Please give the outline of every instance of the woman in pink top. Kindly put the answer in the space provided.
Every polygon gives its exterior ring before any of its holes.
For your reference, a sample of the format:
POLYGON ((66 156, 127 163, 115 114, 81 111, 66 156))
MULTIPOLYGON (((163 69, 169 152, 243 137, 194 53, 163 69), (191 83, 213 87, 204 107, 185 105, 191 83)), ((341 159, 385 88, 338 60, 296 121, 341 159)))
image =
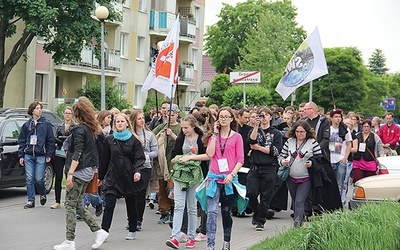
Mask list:
POLYGON ((207 208, 208 212, 207 223, 207 249, 214 249, 215 245, 215 240, 218 209, 218 204, 221 203, 221 209, 224 240, 222 250, 229 250, 231 237, 232 223, 231 210, 237 194, 236 187, 238 183, 237 174, 244 162, 244 156, 243 143, 241 135, 237 133, 237 123, 233 111, 228 107, 223 107, 218 111, 217 120, 214 124, 213 133, 209 133, 204 139, 208 144, 206 154, 211 158, 210 163, 206 186, 207 198, 207 208))

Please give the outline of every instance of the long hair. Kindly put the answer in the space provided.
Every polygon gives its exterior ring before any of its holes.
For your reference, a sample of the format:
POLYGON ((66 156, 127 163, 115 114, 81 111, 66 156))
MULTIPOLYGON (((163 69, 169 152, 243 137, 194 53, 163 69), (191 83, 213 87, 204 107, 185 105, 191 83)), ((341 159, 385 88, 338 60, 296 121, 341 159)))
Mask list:
MULTIPOLYGON (((71 119, 70 124, 67 125, 65 129, 66 132, 70 132, 71 126, 74 126, 75 124, 74 118, 72 115, 71 119)), ((73 108, 71 106, 66 106, 63 110, 63 112, 64 114, 66 110, 72 111, 71 112, 73 116, 73 108)), ((65 122, 64 124, 66 125, 65 122)))
POLYGON ((81 123, 87 126, 91 131, 94 137, 97 133, 98 129, 98 123, 96 119, 95 118, 95 109, 91 101, 86 97, 83 96, 78 99, 78 101, 72 106, 74 117, 78 123, 81 123))
MULTIPOLYGON (((181 119, 181 123, 184 122, 188 122, 190 126, 194 128, 194 132, 200 136, 201 138, 203 135, 203 130, 200 128, 198 123, 196 119, 192 114, 188 114, 183 118, 181 119)), ((179 132, 178 137, 183 137, 184 135, 182 127, 179 132)))
POLYGON ((105 118, 108 116, 111 116, 112 115, 111 111, 107 110, 103 110, 99 111, 97 115, 97 119, 100 125, 103 127, 105 118))
POLYGON ((288 138, 297 138, 296 134, 295 132, 298 127, 303 127, 306 132, 306 136, 305 140, 307 140, 311 138, 316 139, 316 134, 315 132, 308 123, 309 122, 302 120, 298 120, 288 132, 287 135, 288 138))
MULTIPOLYGON (((141 110, 133 110, 130 115, 129 118, 132 129, 132 132, 135 136, 137 138, 143 143, 141 144, 146 143, 141 141, 139 135, 137 134, 136 121, 139 115, 142 114, 144 115, 144 112, 141 110)), ((148 127, 146 123, 144 123, 143 129, 148 131, 152 132, 148 127)))
MULTIPOLYGON (((220 108, 217 115, 217 119, 218 119, 221 112, 225 110, 229 112, 232 119, 231 124, 230 122, 230 127, 233 131, 237 132, 238 128, 238 125, 235 114, 231 108, 229 107, 223 107, 221 108, 220 108)), ((208 140, 211 136, 214 131, 213 128, 214 126, 214 122, 210 127, 212 128, 203 136, 202 140, 205 145, 207 145, 208 144, 208 140)))
POLYGON ((117 131, 116 128, 116 123, 117 117, 122 116, 126 121, 128 126, 127 129, 129 129, 136 139, 138 139, 142 144, 142 142, 137 134, 135 133, 131 123, 128 116, 127 115, 123 113, 118 113, 120 114, 116 114, 114 118, 113 124, 112 128, 113 126, 113 131, 117 131))

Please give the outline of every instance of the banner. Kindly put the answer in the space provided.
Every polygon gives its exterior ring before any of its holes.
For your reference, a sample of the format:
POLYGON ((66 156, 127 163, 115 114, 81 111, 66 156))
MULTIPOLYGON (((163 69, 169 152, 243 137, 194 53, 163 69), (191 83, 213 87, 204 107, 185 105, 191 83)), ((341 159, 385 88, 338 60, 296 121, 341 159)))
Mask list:
POLYGON ((141 90, 142 92, 146 92, 151 88, 169 97, 169 98, 173 98, 174 96, 176 85, 178 78, 178 55, 179 41, 180 19, 178 14, 174 25, 168 34, 162 46, 154 64, 149 73, 147 77, 141 90))
POLYGON ((281 95, 285 101, 289 95, 299 87, 307 83, 324 75, 328 74, 328 70, 324 53, 321 43, 318 28, 315 29, 306 39, 300 46, 295 53, 288 64, 281 79, 280 80, 275 90, 281 95))

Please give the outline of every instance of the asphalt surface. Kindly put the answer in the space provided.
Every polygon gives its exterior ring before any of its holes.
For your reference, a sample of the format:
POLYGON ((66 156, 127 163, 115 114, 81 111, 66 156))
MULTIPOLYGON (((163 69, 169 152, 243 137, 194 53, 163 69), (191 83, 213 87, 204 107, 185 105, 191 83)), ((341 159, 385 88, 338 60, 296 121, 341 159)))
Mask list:
MULTIPOLYGON (((19 250, 25 249, 30 250, 53 249, 54 245, 59 244, 65 240, 65 210, 63 205, 61 209, 49 209, 54 202, 54 190, 49 194, 47 203, 43 206, 40 205, 38 195, 36 198, 36 207, 32 209, 23 209, 23 206, 26 202, 26 188, 14 188, 8 189, 0 190, 0 250, 19 250)), ((116 207, 112 225, 110 231, 110 235, 107 240, 99 249, 138 249, 155 250, 172 249, 166 246, 165 241, 169 238, 171 230, 167 224, 156 224, 160 216, 154 213, 157 211, 146 208, 142 231, 138 232, 136 240, 124 240, 128 230, 124 229, 127 223, 126 216, 125 204, 124 200, 119 200, 116 207)), ((257 232, 251 222, 251 215, 241 218, 233 217, 234 221, 232 234, 231 247, 232 250, 241 250, 246 249, 266 238, 287 230, 291 228, 292 220, 290 216, 291 211, 283 211, 276 214, 273 219, 267 221, 264 231, 257 232)), ((84 222, 78 222, 76 230, 76 249, 91 249, 91 246, 94 242, 94 236, 84 222)), ((218 218, 216 242, 216 249, 221 249, 223 240, 222 233, 221 215, 218 218)), ((196 243, 195 249, 206 249, 206 241, 196 243)), ((101 217, 94 216, 94 208, 90 207, 89 209, 98 223, 101 224, 101 217)), ((181 244, 180 249, 185 249, 184 244, 181 244)), ((61 196, 64 197, 64 191, 61 196)))

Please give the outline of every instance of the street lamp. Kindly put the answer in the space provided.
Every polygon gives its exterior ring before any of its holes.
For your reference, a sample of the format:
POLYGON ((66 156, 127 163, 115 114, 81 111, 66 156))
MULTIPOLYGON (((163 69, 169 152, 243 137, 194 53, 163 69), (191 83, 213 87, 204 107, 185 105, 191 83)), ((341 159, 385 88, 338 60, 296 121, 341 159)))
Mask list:
POLYGON ((104 46, 104 23, 105 19, 107 19, 109 15, 109 11, 106 7, 102 6, 100 6, 96 8, 95 13, 96 17, 100 20, 101 24, 101 110, 105 109, 105 71, 104 46))

